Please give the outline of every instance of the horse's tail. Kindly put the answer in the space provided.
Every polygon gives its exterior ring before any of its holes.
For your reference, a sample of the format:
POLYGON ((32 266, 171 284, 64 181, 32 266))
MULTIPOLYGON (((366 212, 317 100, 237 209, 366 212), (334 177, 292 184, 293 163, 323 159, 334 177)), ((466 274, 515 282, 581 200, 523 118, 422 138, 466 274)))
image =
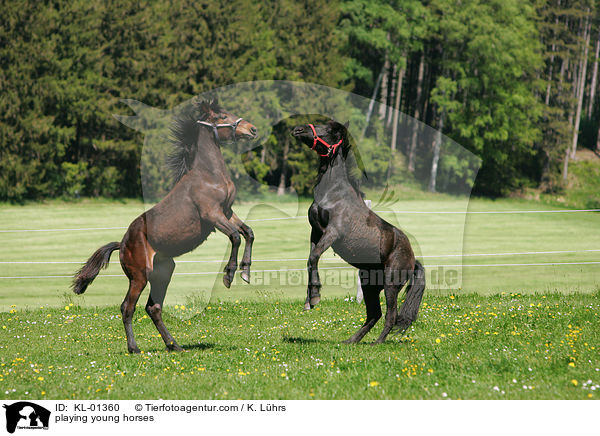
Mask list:
POLYGON ((425 269, 419 261, 416 261, 414 270, 413 271, 411 281, 407 288, 405 300, 397 317, 395 325, 395 331, 400 334, 404 333, 417 318, 419 309, 425 288, 425 269))
POLYGON ((82 294, 92 282, 98 274, 101 268, 107 268, 112 252, 120 248, 120 242, 111 242, 101 247, 90 257, 86 263, 80 270, 76 272, 72 285, 73 292, 77 294, 82 294))

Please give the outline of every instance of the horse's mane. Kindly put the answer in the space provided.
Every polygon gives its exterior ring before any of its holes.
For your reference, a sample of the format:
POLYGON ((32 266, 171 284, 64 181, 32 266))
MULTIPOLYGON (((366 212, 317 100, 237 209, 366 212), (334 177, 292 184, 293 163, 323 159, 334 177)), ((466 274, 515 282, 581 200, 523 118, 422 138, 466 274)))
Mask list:
MULTIPOLYGON (((362 176, 366 174, 363 163, 358 152, 354 139, 349 133, 346 127, 336 122, 343 131, 343 141, 340 147, 341 147, 342 158, 344 159, 347 177, 351 186, 360 197, 364 199, 365 195, 361 190, 360 185, 362 176)), ((327 161, 327 165, 333 164, 333 159, 327 161)), ((317 180, 317 184, 319 183, 322 176, 322 172, 317 180)))
POLYGON ((193 104, 192 108, 184 112, 180 115, 174 118, 171 128, 171 143, 173 150, 167 157, 166 164, 173 177, 173 185, 177 183, 191 168, 198 149, 199 124, 196 122, 204 120, 208 117, 208 112, 202 109, 205 105, 215 112, 219 112, 223 109, 214 101, 209 102, 205 101, 196 100, 193 104))
POLYGON ((364 165, 360 159, 354 140, 350 141, 348 133, 346 129, 346 135, 343 137, 348 144, 345 148, 342 142, 342 150, 346 163, 346 170, 350 184, 361 198, 365 198, 365 194, 360 190, 361 179, 363 174, 366 176, 364 165))

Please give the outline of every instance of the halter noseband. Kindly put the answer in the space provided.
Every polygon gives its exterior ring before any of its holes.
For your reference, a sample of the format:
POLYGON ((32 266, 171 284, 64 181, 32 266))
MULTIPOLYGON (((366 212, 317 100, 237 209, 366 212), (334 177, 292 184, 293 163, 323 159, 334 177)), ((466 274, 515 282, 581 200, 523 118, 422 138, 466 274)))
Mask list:
POLYGON ((234 123, 220 124, 215 123, 211 123, 204 121, 198 120, 197 123, 208 126, 212 128, 217 142, 221 142, 219 136, 218 132, 218 128, 223 127, 231 127, 232 129, 233 137, 232 141, 236 143, 236 137, 235 132, 239 124, 244 118, 238 118, 234 123))
POLYGON ((318 141, 319 142, 324 145, 328 150, 327 154, 322 154, 317 152, 320 156, 325 157, 329 157, 334 155, 337 149, 341 145, 343 138, 337 143, 332 145, 328 143, 318 136, 314 127, 313 124, 308 124, 313 132, 313 145, 311 149, 316 151, 315 149, 318 141))

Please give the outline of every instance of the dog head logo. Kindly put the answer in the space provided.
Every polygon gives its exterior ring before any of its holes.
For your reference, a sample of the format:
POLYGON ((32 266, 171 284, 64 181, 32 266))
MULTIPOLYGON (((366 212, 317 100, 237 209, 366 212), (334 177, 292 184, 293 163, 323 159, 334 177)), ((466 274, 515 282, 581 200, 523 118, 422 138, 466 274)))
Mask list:
POLYGON ((34 403, 28 402, 18 402, 11 405, 3 405, 6 413, 6 428, 9 433, 14 433, 16 428, 33 429, 47 429, 49 424, 50 411, 34 403))

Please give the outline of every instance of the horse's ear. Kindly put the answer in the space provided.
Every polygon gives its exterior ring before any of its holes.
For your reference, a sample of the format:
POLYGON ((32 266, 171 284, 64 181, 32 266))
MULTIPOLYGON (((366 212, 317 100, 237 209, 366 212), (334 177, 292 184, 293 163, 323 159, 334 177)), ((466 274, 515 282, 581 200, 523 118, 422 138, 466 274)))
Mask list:
POLYGON ((349 125, 349 121, 350 120, 346 121, 347 122, 343 124, 344 128, 347 129, 348 129, 349 125))
POLYGON ((219 104, 218 97, 215 97, 212 101, 210 105, 213 110, 217 110, 219 106, 219 104))

